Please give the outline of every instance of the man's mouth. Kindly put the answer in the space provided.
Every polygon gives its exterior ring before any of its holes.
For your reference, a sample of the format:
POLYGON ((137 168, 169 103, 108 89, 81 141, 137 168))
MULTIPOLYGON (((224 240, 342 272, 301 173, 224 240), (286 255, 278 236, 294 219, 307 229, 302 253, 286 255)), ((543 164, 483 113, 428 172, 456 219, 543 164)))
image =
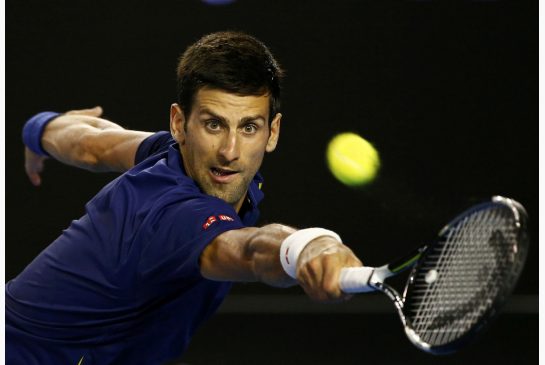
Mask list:
POLYGON ((228 170, 220 168, 213 167, 210 169, 213 175, 218 176, 226 176, 231 175, 237 173, 237 171, 232 170, 228 170))
POLYGON ((218 183, 227 183, 231 182, 239 171, 220 168, 216 167, 213 167, 209 169, 213 180, 218 183))

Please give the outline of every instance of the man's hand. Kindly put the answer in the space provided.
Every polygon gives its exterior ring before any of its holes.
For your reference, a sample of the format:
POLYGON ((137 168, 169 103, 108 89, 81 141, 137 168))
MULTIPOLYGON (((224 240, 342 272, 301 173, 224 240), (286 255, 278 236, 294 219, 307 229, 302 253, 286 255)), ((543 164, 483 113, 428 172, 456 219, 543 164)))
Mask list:
MULTIPOLYGON (((32 184, 36 186, 41 186, 41 174, 44 168, 44 162, 49 157, 38 155, 25 146, 24 155, 25 153, 25 170, 32 184)), ((83 115, 95 117, 100 117, 103 112, 102 107, 98 106, 90 109, 74 110, 66 112, 65 115, 83 115)))
POLYGON ((41 186, 41 175, 40 175, 43 170, 44 166, 44 161, 48 158, 45 156, 40 156, 36 154, 27 147, 25 145, 24 155, 25 153, 25 169, 28 176, 32 184, 36 186, 41 186))
POLYGON ((362 263, 347 246, 340 243, 333 238, 327 236, 323 236, 315 239, 309 243, 301 253, 298 260, 297 269, 297 279, 300 285, 311 299, 323 302, 337 302, 349 299, 352 295, 345 294, 341 291, 339 281, 341 268, 350 267, 357 267, 362 266, 362 263))
POLYGON ((96 107, 88 109, 74 110, 69 111, 63 114, 68 115, 83 115, 95 117, 99 117, 103 114, 103 110, 101 106, 96 106, 96 107))

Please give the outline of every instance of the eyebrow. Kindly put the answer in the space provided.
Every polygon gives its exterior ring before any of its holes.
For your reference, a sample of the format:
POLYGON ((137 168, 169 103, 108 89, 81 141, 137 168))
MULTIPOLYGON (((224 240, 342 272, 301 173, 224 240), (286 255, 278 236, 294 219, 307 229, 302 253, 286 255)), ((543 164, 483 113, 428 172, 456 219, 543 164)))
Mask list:
MULTIPOLYGON (((206 114, 211 116, 223 122, 227 121, 226 120, 225 118, 217 114, 206 108, 202 108, 199 113, 199 115, 203 115, 206 114)), ((243 117, 240 122, 242 123, 246 123, 252 121, 262 120, 265 124, 266 121, 265 118, 261 115, 256 115, 243 117)))

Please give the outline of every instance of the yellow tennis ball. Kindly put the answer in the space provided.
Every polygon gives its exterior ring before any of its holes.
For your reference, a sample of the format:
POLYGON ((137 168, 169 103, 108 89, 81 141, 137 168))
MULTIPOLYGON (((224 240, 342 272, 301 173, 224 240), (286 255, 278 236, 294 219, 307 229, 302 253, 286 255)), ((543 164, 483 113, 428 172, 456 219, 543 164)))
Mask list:
POLYGON ((351 133, 347 132, 336 135, 328 144, 326 156, 329 169, 337 179, 346 185, 351 186, 360 186, 371 182, 376 176, 380 166, 380 159, 377 150, 367 141, 355 133, 351 133))

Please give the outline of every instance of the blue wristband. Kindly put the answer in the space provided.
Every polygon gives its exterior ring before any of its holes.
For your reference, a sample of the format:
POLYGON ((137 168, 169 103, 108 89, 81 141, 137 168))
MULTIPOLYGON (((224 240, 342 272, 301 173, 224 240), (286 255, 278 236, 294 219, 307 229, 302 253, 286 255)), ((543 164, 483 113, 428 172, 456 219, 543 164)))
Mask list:
POLYGON ((52 112, 42 112, 35 115, 26 122, 23 128, 22 138, 24 143, 30 150, 39 155, 44 156, 49 156, 49 154, 43 149, 41 141, 44 130, 47 124, 55 118, 60 115, 60 113, 52 112))

